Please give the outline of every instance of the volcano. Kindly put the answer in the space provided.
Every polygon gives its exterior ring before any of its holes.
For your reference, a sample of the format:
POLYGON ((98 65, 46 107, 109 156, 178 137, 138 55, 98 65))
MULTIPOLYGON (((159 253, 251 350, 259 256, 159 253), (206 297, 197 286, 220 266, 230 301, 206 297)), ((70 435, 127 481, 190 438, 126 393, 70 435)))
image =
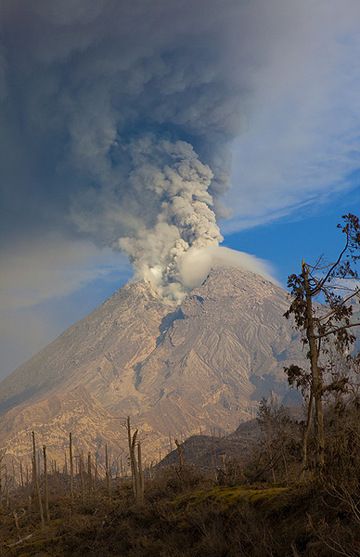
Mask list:
POLYGON ((301 363, 304 359, 299 341, 289 322, 283 316, 289 304, 286 292, 278 286, 254 273, 236 268, 212 269, 202 285, 192 291, 179 306, 171 306, 154 292, 147 282, 128 283, 89 315, 69 328, 53 342, 0 383, 0 445, 16 459, 26 455, 30 449, 30 431, 36 430, 39 442, 46 444, 53 458, 61 458, 71 431, 79 450, 101 451, 106 442, 115 454, 126 452, 125 418, 129 415, 142 440, 145 458, 149 461, 168 451, 170 437, 184 438, 198 433, 231 432, 242 422, 254 417, 259 400, 272 394, 282 400, 289 395, 283 367, 292 363, 301 363))

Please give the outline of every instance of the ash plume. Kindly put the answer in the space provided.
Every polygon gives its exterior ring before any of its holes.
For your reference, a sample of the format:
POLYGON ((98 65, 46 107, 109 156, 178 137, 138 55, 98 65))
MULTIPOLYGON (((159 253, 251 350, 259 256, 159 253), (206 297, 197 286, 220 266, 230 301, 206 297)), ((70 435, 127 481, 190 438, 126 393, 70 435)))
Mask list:
POLYGON ((182 141, 172 142, 162 140, 156 144, 151 139, 142 141, 138 153, 130 179, 130 187, 141 194, 144 187, 150 192, 160 210, 150 228, 142 227, 133 231, 133 235, 118 239, 118 246, 128 253, 138 275, 151 282, 163 296, 180 300, 183 293, 181 276, 179 272, 179 265, 184 255, 191 247, 196 248, 215 245, 222 239, 212 207, 214 201, 208 191, 213 177, 211 169, 200 161, 190 144, 182 141), (159 158, 154 158, 157 152, 159 158))
POLYGON ((55 253, 58 248, 50 238, 61 237, 60 245, 83 242, 127 251, 139 276, 149 277, 160 292, 177 297, 182 284, 179 272, 181 253, 201 244, 215 247, 220 238, 214 219, 225 215, 221 199, 232 209, 225 230, 231 232, 276 219, 312 202, 316 194, 324 202, 329 196, 353 186, 358 165, 358 136, 353 123, 359 120, 359 70, 353 59, 360 48, 358 24, 360 6, 358 0, 347 0, 345 10, 340 0, 268 0, 61 0, 0 0, 0 165, 2 176, 0 183, 0 257, 6 257, 8 245, 21 245, 30 238, 34 246, 47 237, 55 253), (226 193, 231 169, 232 189, 226 193), (191 168, 192 178, 184 177, 191 168), (235 153, 232 168, 230 152, 235 153))
POLYGON ((71 232, 127 253, 134 267, 136 276, 150 281, 160 294, 177 301, 186 291, 180 272, 181 259, 188 250, 217 246, 222 239, 215 217, 223 212, 218 198, 227 189, 230 166, 229 145, 240 129, 242 104, 247 97, 237 66, 239 53, 234 48, 242 2, 230 0, 169 1, 69 0, 60 3, 47 0, 37 0, 26 5, 18 0, 5 0, 0 64, 1 92, 6 110, 3 124, 9 135, 17 137, 20 151, 22 141, 32 149, 23 155, 24 162, 19 177, 18 189, 22 187, 22 173, 31 166, 32 178, 38 182, 35 195, 30 198, 28 210, 36 212, 37 201, 41 198, 43 213, 37 222, 50 219, 54 227, 66 225, 71 232), (21 121, 11 117, 21 106, 21 121))

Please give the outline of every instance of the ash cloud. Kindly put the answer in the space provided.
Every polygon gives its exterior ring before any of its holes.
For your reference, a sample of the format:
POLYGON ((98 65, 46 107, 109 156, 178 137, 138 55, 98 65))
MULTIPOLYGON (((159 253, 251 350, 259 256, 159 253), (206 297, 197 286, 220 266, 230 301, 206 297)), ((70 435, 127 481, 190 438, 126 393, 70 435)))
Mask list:
POLYGON ((179 271, 179 265, 188 249, 216 245, 222 240, 213 209, 213 199, 208 190, 214 175, 210 168, 201 162, 190 144, 182 141, 172 142, 163 140, 155 143, 150 137, 135 145, 135 159, 129 181, 130 189, 141 194, 144 188, 148 190, 157 207, 159 207, 155 221, 149 228, 143 227, 133 230, 133 234, 118 240, 118 247, 128 253, 138 275, 151 282, 164 297, 180 300, 185 292, 179 271))
POLYGON ((8 139, 3 158, 9 169, 19 157, 20 167, 14 176, 8 171, 4 194, 11 209, 7 216, 22 223, 31 220, 39 228, 66 228, 75 236, 90 238, 99 245, 126 251, 138 275, 152 281, 162 294, 177 299, 181 294, 179 260, 190 247, 216 246, 222 238, 215 218, 222 210, 218 199, 228 186, 230 166, 230 143, 241 127, 241 104, 246 95, 234 54, 229 48, 228 37, 235 34, 241 3, 232 0, 166 1, 133 1, 103 0, 60 2, 35 0, 31 3, 5 0, 2 21, 2 43, 0 51, 0 90, 4 111, 2 132, 8 139), (24 212, 24 199, 28 195, 29 201, 24 212), (16 143, 16 157, 12 148, 16 143))
POLYGON ((181 260, 190 248, 215 247, 222 238, 215 221, 227 214, 220 203, 223 195, 234 212, 226 230, 238 230, 288 213, 317 195, 323 195, 349 187, 344 178, 358 169, 359 70, 354 60, 360 45, 357 26, 360 9, 358 0, 325 0, 300 2, 293 0, 131 0, 32 0, 2 0, 0 16, 0 165, 2 170, 0 236, 4 245, 17 245, 19 239, 51 236, 93 243, 127 251, 138 275, 150 279, 162 294, 177 299, 182 296, 181 260), (233 151, 234 157, 233 187, 227 195, 233 151))

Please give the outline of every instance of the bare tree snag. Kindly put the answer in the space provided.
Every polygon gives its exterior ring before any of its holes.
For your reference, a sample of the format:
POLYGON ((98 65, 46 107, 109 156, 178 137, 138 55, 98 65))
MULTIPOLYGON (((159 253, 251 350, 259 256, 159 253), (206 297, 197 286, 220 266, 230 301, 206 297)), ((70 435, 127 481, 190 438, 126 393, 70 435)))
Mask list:
POLYGON ((47 522, 51 521, 50 520, 49 505, 49 500, 48 479, 47 458, 47 454, 46 447, 44 444, 43 449, 44 469, 44 479, 45 499, 45 513, 47 522))
POLYGON ((42 500, 41 495, 39 481, 37 465, 37 458, 36 445, 35 434, 36 433, 32 432, 32 455, 33 477, 33 488, 38 500, 39 510, 42 528, 45 525, 42 500))

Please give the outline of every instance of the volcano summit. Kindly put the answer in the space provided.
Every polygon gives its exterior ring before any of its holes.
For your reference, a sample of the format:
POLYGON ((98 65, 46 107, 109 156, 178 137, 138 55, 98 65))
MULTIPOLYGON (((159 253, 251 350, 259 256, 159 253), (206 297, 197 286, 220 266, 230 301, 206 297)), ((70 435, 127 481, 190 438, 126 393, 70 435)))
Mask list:
POLYGON ((212 269, 200 287, 193 289, 178 307, 169 305, 146 282, 140 281, 127 284, 87 317, 72 326, 53 342, 0 383, 0 442, 10 455, 20 457, 29 451, 29 435, 32 430, 37 432, 40 443, 45 443, 53 457, 61 458, 70 430, 82 450, 99 450, 107 442, 116 453, 126 451, 126 438, 122 423, 125 416, 130 415, 134 424, 140 431, 146 459, 156 458, 159 451, 167 451, 169 435, 181 438, 201 431, 209 433, 214 429, 228 431, 235 429, 240 422, 253 417, 259 400, 273 392, 281 399, 288 394, 283 367, 303 360, 295 334, 283 315, 288 305, 287 295, 281 288, 264 278, 249 271, 229 267, 212 269))

